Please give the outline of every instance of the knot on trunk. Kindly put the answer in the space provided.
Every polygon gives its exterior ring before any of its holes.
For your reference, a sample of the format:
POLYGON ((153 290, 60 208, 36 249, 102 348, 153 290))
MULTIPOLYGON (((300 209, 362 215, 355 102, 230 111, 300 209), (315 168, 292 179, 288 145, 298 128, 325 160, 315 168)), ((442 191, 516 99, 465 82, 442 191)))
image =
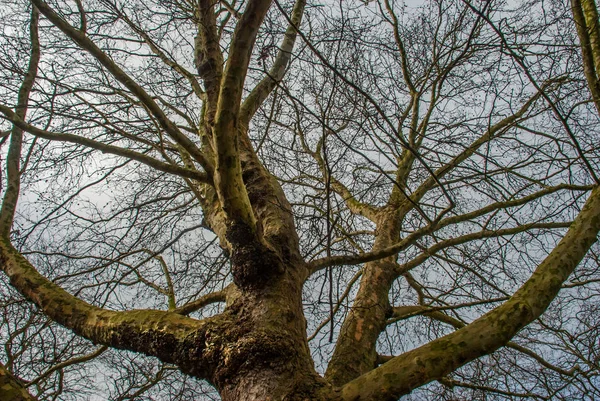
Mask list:
POLYGON ((229 228, 227 232, 226 237, 232 248, 231 256, 233 280, 238 287, 243 290, 256 290, 261 289, 276 276, 280 275, 285 270, 282 262, 278 255, 265 244, 258 239, 256 234, 246 225, 242 223, 236 223, 229 228))

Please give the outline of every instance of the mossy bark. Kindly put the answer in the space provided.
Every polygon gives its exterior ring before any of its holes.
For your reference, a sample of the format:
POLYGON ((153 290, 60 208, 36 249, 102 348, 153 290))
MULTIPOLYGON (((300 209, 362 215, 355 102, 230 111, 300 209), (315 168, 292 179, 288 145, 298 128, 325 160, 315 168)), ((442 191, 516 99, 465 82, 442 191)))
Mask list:
POLYGON ((8 371, 4 365, 0 363, 0 401, 36 401, 37 399, 28 392, 22 382, 16 378, 8 371))
MULTIPOLYGON (((9 153, 8 185, 0 219, 0 265, 13 286, 57 323, 98 344, 143 353, 179 367, 184 373, 212 382, 225 401, 251 400, 393 400, 461 366, 504 345, 523 327, 543 312, 594 241, 600 228, 600 190, 596 188, 567 235, 511 300, 467 326, 377 367, 376 342, 393 310, 387 300, 391 284, 398 274, 396 257, 402 219, 413 206, 396 186, 386 207, 376 208, 358 202, 339 181, 331 181, 332 189, 343 195, 350 210, 372 220, 376 225, 374 252, 365 267, 355 303, 344 323, 325 379, 316 374, 308 345, 302 303, 302 286, 310 271, 302 259, 290 205, 278 183, 261 164, 247 134, 250 117, 276 85, 265 79, 241 108, 244 83, 256 35, 272 1, 268 0, 249 0, 235 30, 224 69, 212 2, 200 0, 196 61, 207 90, 201 149, 177 128, 151 96, 131 78, 82 31, 76 29, 41 0, 33 0, 47 19, 94 57, 145 106, 161 126, 189 158, 190 169, 196 159, 214 184, 196 184, 208 226, 216 233, 231 256, 234 296, 221 314, 199 321, 173 312, 142 310, 119 312, 102 309, 78 299, 39 274, 10 243, 10 231, 19 191, 20 132, 14 130, 9 153)), ((438 179, 466 159, 502 129, 517 120, 537 98, 536 94, 516 114, 497 123, 469 148, 437 171, 438 179)), ((16 379, 0 370, 0 388, 25 396, 16 379)), ((407 181, 414 157, 407 152, 397 176, 399 183, 407 181)), ((414 203, 437 183, 432 177, 413 193, 414 203)), ((277 61, 277 76, 282 75, 291 55, 283 53, 277 61)), ((290 53, 296 35, 290 28, 282 49, 290 53)), ((590 54, 597 57, 600 38, 589 37, 590 54)), ((591 3, 583 0, 581 21, 589 20, 591 3)), ((299 22, 305 2, 298 0, 292 19, 299 22)))
POLYGON ((316 393, 325 388, 325 381, 315 372, 306 337, 306 323, 303 313, 301 299, 301 275, 294 273, 300 269, 286 268, 277 280, 273 280, 269 286, 245 292, 224 312, 231 318, 232 323, 227 331, 222 331, 219 337, 219 360, 211 381, 219 388, 223 400, 273 400, 318 399, 316 393))

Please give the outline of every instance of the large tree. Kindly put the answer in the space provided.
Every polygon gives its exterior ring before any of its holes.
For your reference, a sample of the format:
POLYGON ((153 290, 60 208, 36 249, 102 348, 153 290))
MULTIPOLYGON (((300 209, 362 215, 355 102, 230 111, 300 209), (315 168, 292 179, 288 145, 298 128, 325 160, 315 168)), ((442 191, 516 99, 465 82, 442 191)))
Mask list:
POLYGON ((180 0, 1 1, 3 31, 0 44, 0 102, 4 197, 0 216, 1 322, 0 400, 47 399, 213 399, 216 391, 223 400, 395 400, 412 392, 415 399, 532 399, 600 397, 598 300, 600 271, 595 243, 600 227, 600 88, 600 32, 594 0, 512 2, 440 0, 408 5, 397 1, 180 0))

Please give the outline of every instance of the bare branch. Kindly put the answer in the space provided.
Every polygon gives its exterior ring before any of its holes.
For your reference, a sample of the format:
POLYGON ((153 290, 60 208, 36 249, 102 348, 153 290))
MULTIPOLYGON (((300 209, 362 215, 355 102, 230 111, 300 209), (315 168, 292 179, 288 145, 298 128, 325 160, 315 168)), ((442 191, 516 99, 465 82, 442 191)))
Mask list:
POLYGON ((518 331, 541 315, 556 295, 564 282, 583 258, 591 246, 597 239, 597 235, 600 230, 600 189, 595 187, 582 210, 561 241, 538 267, 528 281, 505 303, 463 328, 423 346, 399 356, 345 385, 342 390, 342 397, 345 401, 360 398, 379 400, 391 400, 409 392, 416 387, 443 377, 455 369, 481 356, 489 354, 507 343, 518 331))
POLYGON ((176 126, 167 116, 150 95, 92 41, 82 32, 73 27, 63 19, 42 0, 32 0, 36 7, 57 27, 83 49, 87 51, 93 56, 120 82, 128 89, 143 103, 156 119, 164 130, 179 144, 184 147, 197 162, 199 162, 209 175, 212 175, 212 165, 206 158, 200 149, 185 135, 176 126))
POLYGON ((53 141, 65 142, 78 144, 107 153, 131 159, 147 165, 157 170, 206 183, 211 183, 210 178, 204 173, 161 161, 141 153, 136 152, 132 150, 104 143, 80 136, 71 134, 57 133, 44 130, 31 125, 25 122, 7 107, 0 104, 0 112, 4 114, 13 124, 23 130, 38 137, 53 141))
POLYGON ((1 362, 0 365, 0 388, 2 392, 2 400, 9 401, 36 401, 38 398, 33 397, 25 388, 22 382, 13 376, 5 367, 1 362))
POLYGON ((297 0, 295 4, 290 18, 291 22, 286 31, 277 56, 271 68, 264 78, 260 81, 250 93, 242 105, 240 112, 240 119, 242 124, 247 126, 255 113, 275 87, 276 87, 283 78, 291 58, 297 34, 296 27, 300 26, 304 12, 304 8, 306 4, 306 0, 297 0))

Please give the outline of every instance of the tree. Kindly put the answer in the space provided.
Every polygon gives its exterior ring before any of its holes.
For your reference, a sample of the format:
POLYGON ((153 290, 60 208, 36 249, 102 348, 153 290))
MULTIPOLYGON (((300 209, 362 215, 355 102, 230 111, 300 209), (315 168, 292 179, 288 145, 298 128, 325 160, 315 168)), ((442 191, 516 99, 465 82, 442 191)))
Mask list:
POLYGON ((599 113, 600 30, 593 0, 528 2, 518 5, 492 1, 433 1, 412 7, 392 0, 312 3, 260 0, 53 1, 3 2, 2 77, 4 196, 0 217, 3 319, 0 334, 5 345, 0 374, 6 400, 29 398, 24 389, 41 399, 82 399, 99 395, 112 399, 214 399, 214 391, 189 377, 208 381, 223 400, 394 400, 412 392, 415 399, 471 399, 485 396, 495 399, 592 399, 599 396, 598 249, 594 245, 600 228, 599 113))

